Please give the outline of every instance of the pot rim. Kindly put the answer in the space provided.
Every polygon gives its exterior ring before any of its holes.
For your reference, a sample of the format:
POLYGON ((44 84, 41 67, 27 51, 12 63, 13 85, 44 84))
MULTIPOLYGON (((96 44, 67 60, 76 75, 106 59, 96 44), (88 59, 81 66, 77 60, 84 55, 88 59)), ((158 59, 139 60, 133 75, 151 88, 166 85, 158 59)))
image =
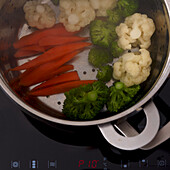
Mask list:
MULTIPOLYGON (((165 62, 164 67, 162 70, 162 71, 154 84, 146 96, 133 106, 126 110, 116 115, 111 116, 107 118, 103 118, 98 120, 82 121, 77 121, 65 120, 50 116, 50 115, 45 114, 42 112, 36 110, 29 106, 16 96, 9 86, 7 85, 3 79, 2 75, 0 73, 0 85, 5 92, 20 106, 30 112, 36 116, 54 123, 60 123, 58 124, 77 126, 82 126, 97 125, 110 122, 121 118, 139 109, 143 105, 151 99, 156 93, 163 84, 168 76, 170 72, 170 39, 169 37, 169 42, 167 55, 167 59, 165 62)), ((165 4, 166 8, 167 6, 167 11, 169 19, 170 19, 170 3, 166 0, 164 0, 165 4)), ((170 22, 169 24, 169 33, 170 31, 170 22)))

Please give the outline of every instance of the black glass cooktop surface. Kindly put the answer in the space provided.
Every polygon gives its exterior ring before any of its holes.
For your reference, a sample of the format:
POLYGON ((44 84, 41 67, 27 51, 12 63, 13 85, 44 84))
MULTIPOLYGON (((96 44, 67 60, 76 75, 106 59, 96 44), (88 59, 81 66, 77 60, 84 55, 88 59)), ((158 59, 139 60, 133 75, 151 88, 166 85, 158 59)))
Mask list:
MULTIPOLYGON (((34 118, 22 112, 10 98, 0 89, 0 170, 20 169, 23 170, 33 169, 46 170, 50 169, 63 170, 86 170, 90 169, 103 170, 110 170, 129 169, 134 170, 141 169, 156 170, 154 169, 169 170, 170 168, 170 141, 168 140, 154 149, 148 151, 140 150, 140 149, 133 151, 123 151, 108 144, 96 126, 86 127, 71 127, 54 124, 50 124, 49 122, 45 123, 34 118)), ((164 126, 170 119, 170 80, 167 80, 165 84, 154 98, 154 100, 159 110, 161 117, 161 126, 164 126)), ((142 129, 142 122, 145 122, 144 117, 136 115, 129 120, 130 123, 135 122, 134 126, 138 129, 142 129)))

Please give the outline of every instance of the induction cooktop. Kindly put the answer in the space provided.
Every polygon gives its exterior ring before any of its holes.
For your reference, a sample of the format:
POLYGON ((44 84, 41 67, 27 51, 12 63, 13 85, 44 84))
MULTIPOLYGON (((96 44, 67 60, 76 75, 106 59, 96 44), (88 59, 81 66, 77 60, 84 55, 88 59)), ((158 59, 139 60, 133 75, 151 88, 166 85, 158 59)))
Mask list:
MULTIPOLYGON (((99 170, 111 170, 128 169, 133 170, 144 169, 153 170, 157 169, 166 170, 170 170, 170 140, 165 141, 165 142, 153 149, 144 151, 140 149, 132 151, 127 151, 118 149, 110 145, 104 138, 97 127, 98 126, 82 127, 74 127, 55 124, 38 119, 22 112, 16 104, 0 89, 0 170, 7 170, 14 169, 29 170, 33 169, 42 170, 54 169, 59 170, 90 170, 94 169, 99 170)), ((159 111, 161 120, 161 124, 160 128, 166 124, 170 119, 170 80, 169 78, 153 99, 159 111)), ((143 129, 145 122, 145 117, 143 113, 132 116, 128 121, 131 124, 139 131, 143 129)))

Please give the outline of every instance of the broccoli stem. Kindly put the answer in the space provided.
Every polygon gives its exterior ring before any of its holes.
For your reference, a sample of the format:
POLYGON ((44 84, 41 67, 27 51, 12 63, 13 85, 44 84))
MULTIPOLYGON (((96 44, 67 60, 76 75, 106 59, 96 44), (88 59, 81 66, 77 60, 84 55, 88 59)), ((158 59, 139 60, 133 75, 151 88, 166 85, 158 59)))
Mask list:
POLYGON ((96 91, 92 91, 88 92, 88 99, 91 101, 96 101, 96 100, 98 96, 96 91))
POLYGON ((122 82, 117 82, 115 83, 115 87, 118 91, 119 90, 123 89, 124 85, 122 82))

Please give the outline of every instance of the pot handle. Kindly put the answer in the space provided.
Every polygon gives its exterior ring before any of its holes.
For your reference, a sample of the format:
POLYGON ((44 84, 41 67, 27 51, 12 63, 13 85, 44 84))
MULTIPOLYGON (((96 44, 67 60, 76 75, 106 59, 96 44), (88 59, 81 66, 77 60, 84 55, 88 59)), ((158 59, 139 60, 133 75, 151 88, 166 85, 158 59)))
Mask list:
POLYGON ((117 133, 111 123, 109 123, 98 125, 98 127, 105 138, 110 144, 120 149, 127 150, 134 150, 140 148, 145 145, 149 143, 156 135, 158 131, 160 123, 160 120, 159 113, 155 105, 151 100, 144 108, 144 110, 146 117, 146 125, 144 129, 141 133, 136 136, 129 137, 125 137, 117 133))

